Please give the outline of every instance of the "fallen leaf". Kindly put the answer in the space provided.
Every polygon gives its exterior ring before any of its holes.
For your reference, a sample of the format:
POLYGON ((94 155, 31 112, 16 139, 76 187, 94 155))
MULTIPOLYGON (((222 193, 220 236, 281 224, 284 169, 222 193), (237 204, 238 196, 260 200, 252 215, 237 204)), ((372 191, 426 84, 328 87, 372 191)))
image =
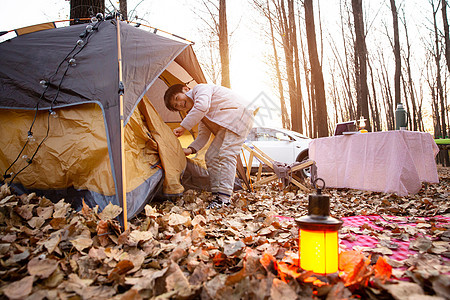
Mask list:
POLYGON ((224 254, 228 256, 230 256, 234 255, 238 252, 243 250, 246 246, 241 240, 238 241, 234 243, 228 243, 224 245, 224 254))
POLYGON ((133 241, 138 242, 143 241, 147 241, 153 238, 153 236, 152 232, 148 231, 143 231, 135 230, 131 232, 130 232, 129 236, 133 241))
POLYGON ((167 223, 171 226, 184 225, 191 221, 190 217, 181 215, 179 214, 172 213, 169 217, 169 223, 167 223))
POLYGON ((63 198, 62 200, 61 200, 57 203, 54 206, 53 218, 65 218, 70 208, 70 203, 66 203, 63 198))
POLYGON ((399 282, 392 284, 386 284, 382 286, 384 288, 391 294, 394 299, 399 300, 406 300, 410 299, 410 296, 415 295, 424 295, 424 291, 423 290, 418 284, 410 282, 399 281, 399 282))
POLYGON ((110 242, 110 240, 108 236, 109 232, 109 226, 107 221, 101 220, 100 220, 97 225, 97 229, 96 227, 97 232, 97 236, 101 245, 104 247, 108 245, 110 242))
POLYGON ((421 253, 427 252, 432 246, 432 241, 429 239, 425 237, 420 237, 415 240, 411 242, 409 248, 420 252, 421 253))
POLYGON ((85 249, 93 245, 93 240, 90 238, 83 237, 79 237, 70 241, 75 248, 79 251, 81 252, 85 249))
POLYGON ((286 283, 281 280, 277 278, 273 280, 272 288, 271 286, 270 293, 271 299, 275 300, 296 299, 297 297, 297 293, 286 283))
POLYGON ((34 280, 35 276, 27 276, 18 281, 15 281, 7 285, 3 290, 4 293, 8 298, 13 299, 23 299, 25 298, 31 293, 33 285, 34 280))
POLYGON ((384 258, 380 256, 377 261, 373 268, 375 273, 375 277, 380 279, 382 283, 383 283, 391 277, 392 273, 392 266, 388 264, 384 258))
POLYGON ((27 268, 30 275, 34 275, 43 279, 47 278, 55 271, 58 266, 58 261, 51 259, 40 259, 39 257, 35 257, 27 263, 27 268))
POLYGON ((24 219, 26 220, 30 220, 33 216, 32 212, 35 205, 33 204, 28 204, 30 205, 16 206, 14 209, 16 213, 24 219))
POLYGON ((108 276, 108 279, 111 280, 115 280, 121 275, 123 275, 134 268, 134 266, 132 262, 128 260, 123 260, 119 262, 118 263, 108 276))
POLYGON ((113 219, 120 215, 122 211, 122 208, 116 205, 114 205, 110 202, 102 211, 99 215, 100 219, 104 221, 112 220, 113 219))

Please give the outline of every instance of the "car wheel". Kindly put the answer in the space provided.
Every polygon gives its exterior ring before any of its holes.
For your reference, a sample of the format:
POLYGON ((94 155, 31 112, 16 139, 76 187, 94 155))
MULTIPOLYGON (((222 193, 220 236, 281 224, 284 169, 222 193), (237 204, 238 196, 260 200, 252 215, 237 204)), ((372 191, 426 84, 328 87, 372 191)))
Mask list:
MULTIPOLYGON (((311 167, 308 167, 296 172, 296 175, 304 179, 309 179, 311 176, 311 167)), ((296 160, 298 162, 303 162, 309 160, 309 155, 308 151, 305 151, 298 156, 296 160)))

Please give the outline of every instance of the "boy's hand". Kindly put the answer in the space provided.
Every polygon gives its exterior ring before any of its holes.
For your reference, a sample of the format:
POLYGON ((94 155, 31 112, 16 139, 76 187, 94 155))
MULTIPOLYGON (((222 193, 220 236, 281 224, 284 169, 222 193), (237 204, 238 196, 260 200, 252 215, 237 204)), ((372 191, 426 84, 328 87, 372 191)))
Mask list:
POLYGON ((173 132, 175 136, 179 137, 183 135, 186 130, 184 127, 180 126, 180 127, 174 129, 173 132))
POLYGON ((192 153, 192 149, 190 148, 183 148, 183 149, 185 156, 191 155, 192 153))

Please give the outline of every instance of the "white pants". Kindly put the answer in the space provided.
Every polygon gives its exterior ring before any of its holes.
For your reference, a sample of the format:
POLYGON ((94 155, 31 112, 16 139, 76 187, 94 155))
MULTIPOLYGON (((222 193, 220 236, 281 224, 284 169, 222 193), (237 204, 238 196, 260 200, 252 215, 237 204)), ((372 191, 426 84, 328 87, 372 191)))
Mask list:
POLYGON ((252 126, 253 121, 251 118, 244 135, 239 135, 225 128, 220 127, 206 153, 205 159, 209 175, 210 176, 211 188, 212 193, 217 193, 228 196, 232 196, 236 172, 237 155, 238 157, 242 146, 252 126))

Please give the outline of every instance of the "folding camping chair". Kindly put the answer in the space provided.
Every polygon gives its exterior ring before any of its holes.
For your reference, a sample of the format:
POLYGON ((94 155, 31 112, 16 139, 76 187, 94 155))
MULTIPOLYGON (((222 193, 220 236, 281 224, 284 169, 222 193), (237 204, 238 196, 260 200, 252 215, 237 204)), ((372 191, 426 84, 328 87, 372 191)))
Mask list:
POLYGON ((280 179, 283 179, 283 187, 289 183, 292 183, 304 191, 309 191, 309 189, 299 182, 302 180, 294 173, 306 168, 311 167, 311 178, 315 178, 315 162, 312 160, 310 160, 289 166, 285 164, 277 162, 272 159, 266 154, 261 150, 252 144, 250 148, 245 143, 242 148, 249 152, 249 159, 247 163, 247 173, 248 179, 250 176, 250 171, 254 157, 260 162, 258 169, 257 176, 255 183, 253 181, 253 186, 257 187, 269 182, 280 179), (261 179, 263 165, 265 165, 275 174, 261 179), (280 172, 280 165, 285 166, 284 170, 280 172))

